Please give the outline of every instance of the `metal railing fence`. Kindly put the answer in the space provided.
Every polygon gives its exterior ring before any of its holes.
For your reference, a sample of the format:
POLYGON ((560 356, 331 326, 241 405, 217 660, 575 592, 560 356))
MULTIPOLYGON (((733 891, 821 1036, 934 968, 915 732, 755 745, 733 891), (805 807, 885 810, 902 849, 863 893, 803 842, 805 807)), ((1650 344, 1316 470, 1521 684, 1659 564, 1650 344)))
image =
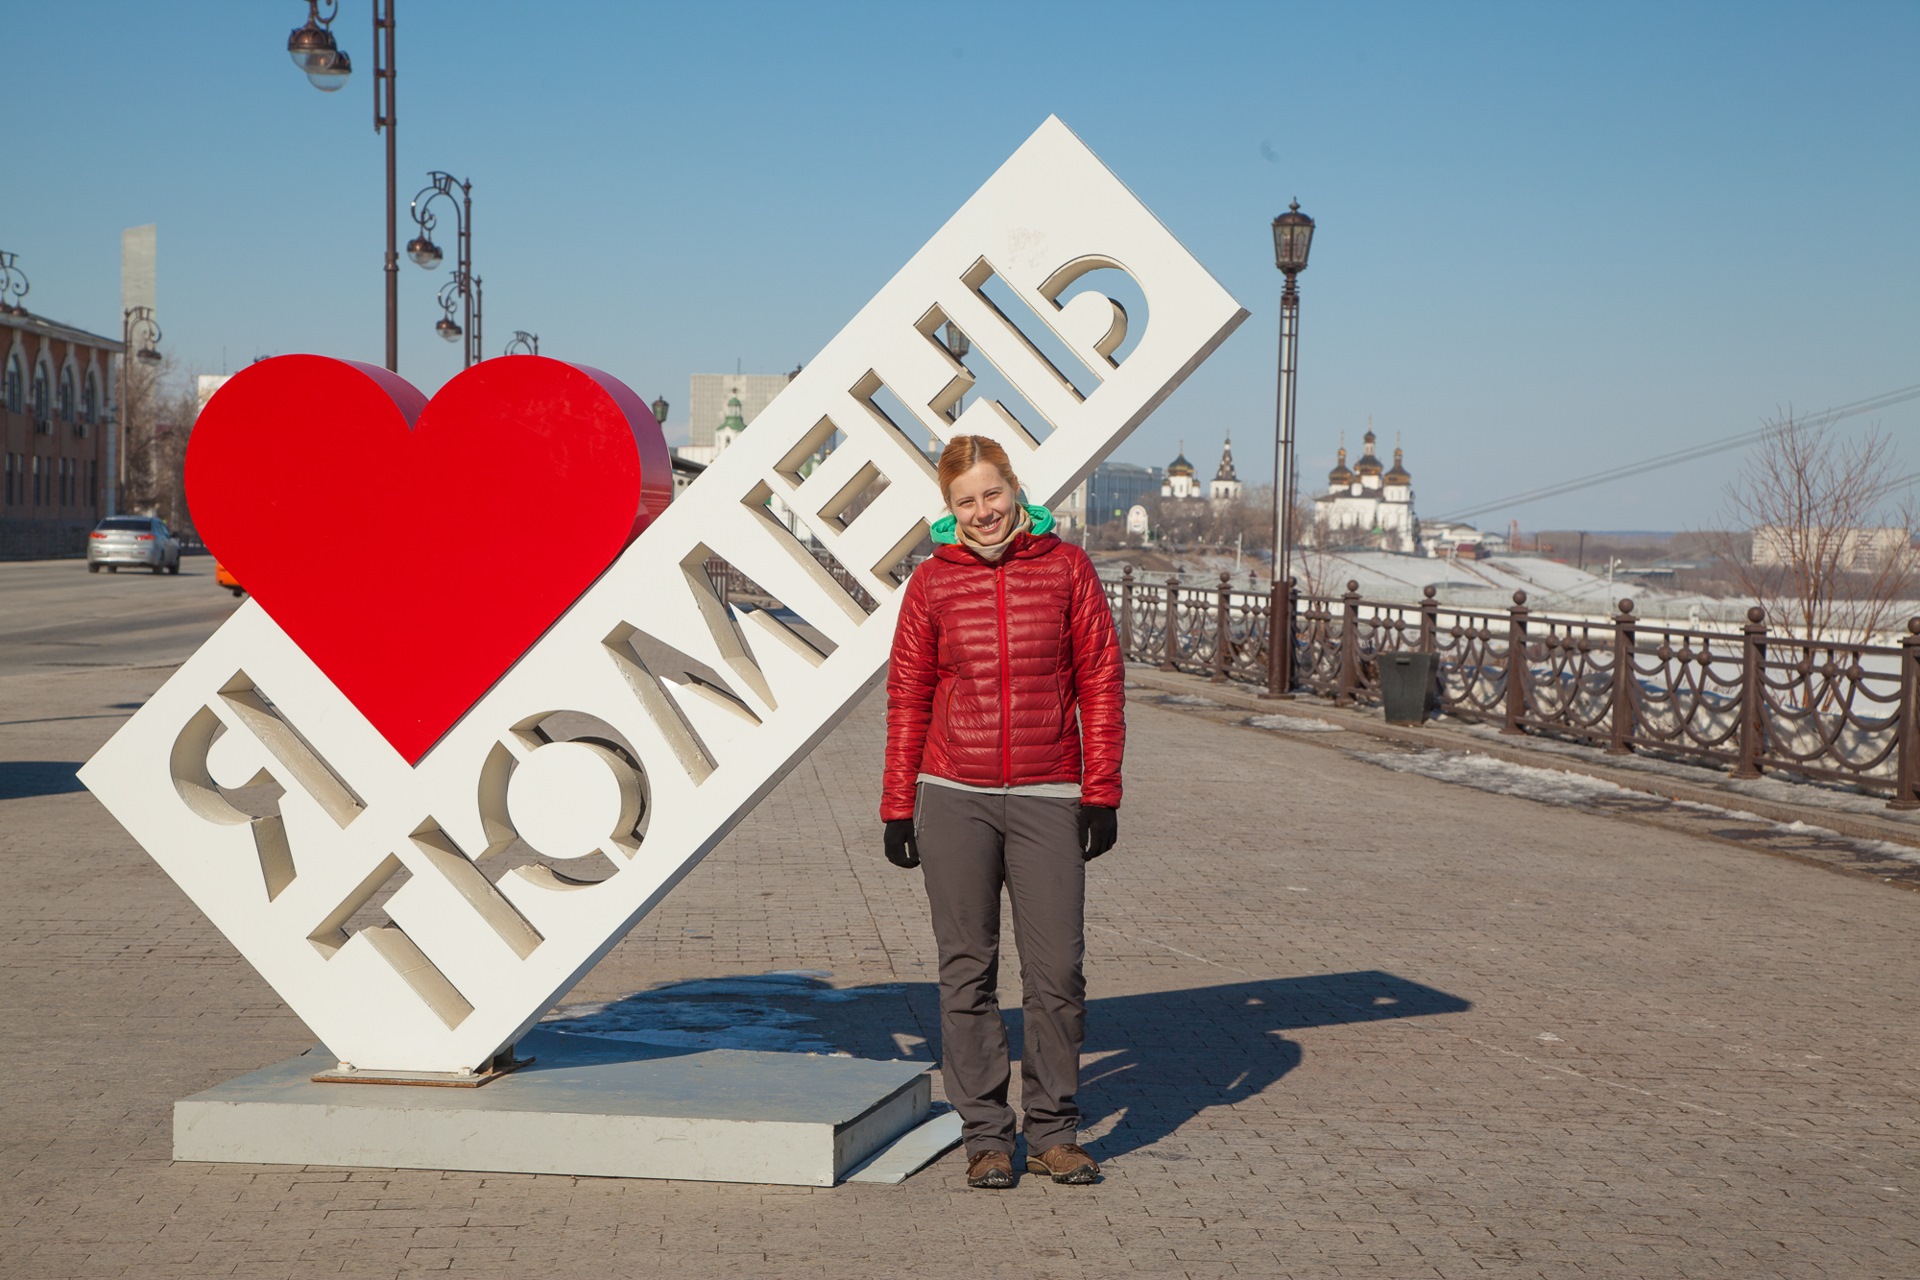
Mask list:
POLYGON ((1635 616, 1629 599, 1607 620, 1533 614, 1521 590, 1506 611, 1443 607, 1431 586, 1416 605, 1365 600, 1351 580, 1339 596, 1299 596, 1288 583, 1271 593, 1233 590, 1225 573, 1214 587, 1183 586, 1177 576, 1151 583, 1129 569, 1105 584, 1126 658, 1180 672, 1265 685, 1270 697, 1310 691, 1340 705, 1380 703, 1380 659, 1398 652, 1435 654, 1438 677, 1433 702, 1442 713, 1460 720, 1497 725, 1505 735, 1539 734, 1595 745, 1615 754, 1644 752, 1687 762, 1728 767, 1736 778, 1779 772, 1848 785, 1887 798, 1891 809, 1920 808, 1920 616, 1910 620, 1900 644, 1876 645, 1807 639, 1769 630, 1757 606, 1739 632, 1713 632, 1650 624, 1635 616), (1292 643, 1279 653, 1269 652, 1270 619, 1278 612, 1292 643))
MULTIPOLYGON (((1497 725, 1503 734, 1549 736, 1600 747, 1612 754, 1648 753, 1685 762, 1725 767, 1742 779, 1777 771, 1850 786, 1887 798, 1890 809, 1920 809, 1920 617, 1911 618, 1898 645, 1878 645, 1807 639, 1769 630, 1757 606, 1740 632, 1715 632, 1652 624, 1636 616, 1628 598, 1609 619, 1559 617, 1531 612, 1523 590, 1504 611, 1443 607, 1431 585, 1417 604, 1366 600, 1352 580, 1340 596, 1299 595, 1290 582, 1271 592, 1234 590, 1226 573, 1213 586, 1186 586, 1177 575, 1152 583, 1128 569, 1104 583, 1125 657, 1166 670, 1264 686, 1268 697, 1308 691, 1342 705, 1379 705, 1381 659, 1397 653, 1432 653, 1438 671, 1432 706, 1458 720, 1497 725), (1276 613, 1292 643, 1273 653, 1268 642, 1276 613)), ((715 558, 706 567, 718 596, 778 603, 730 564, 715 558)), ((846 569, 823 557, 823 568, 870 613, 876 604, 846 569)), ((894 571, 902 582, 911 565, 894 571)))

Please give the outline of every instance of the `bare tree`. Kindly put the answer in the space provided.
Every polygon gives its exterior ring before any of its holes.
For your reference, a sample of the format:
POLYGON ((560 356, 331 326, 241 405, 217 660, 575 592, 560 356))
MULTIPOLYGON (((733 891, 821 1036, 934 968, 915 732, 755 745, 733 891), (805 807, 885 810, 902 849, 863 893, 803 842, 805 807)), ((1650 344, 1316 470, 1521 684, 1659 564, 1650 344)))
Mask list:
POLYGON ((185 500, 184 463, 188 440, 198 407, 192 376, 181 376, 170 356, 155 366, 134 360, 129 364, 124 413, 124 504, 127 510, 156 515, 172 528, 185 529, 192 527, 185 500))
POLYGON ((1888 492, 1895 451, 1891 440, 1877 429, 1853 438, 1836 433, 1833 419, 1796 419, 1789 410, 1752 451, 1740 474, 1726 487, 1726 532, 1708 535, 1717 556, 1742 592, 1760 604, 1770 627, 1808 638, 1865 642, 1890 621, 1893 609, 1920 585, 1911 539, 1916 523, 1913 499, 1888 492))

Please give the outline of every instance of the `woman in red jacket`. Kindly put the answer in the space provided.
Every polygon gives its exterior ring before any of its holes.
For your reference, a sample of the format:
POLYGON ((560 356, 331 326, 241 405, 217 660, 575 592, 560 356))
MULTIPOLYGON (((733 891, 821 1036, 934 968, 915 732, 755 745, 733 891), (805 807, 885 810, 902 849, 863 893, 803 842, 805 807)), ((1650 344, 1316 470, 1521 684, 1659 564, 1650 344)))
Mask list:
POLYGON ((1124 666, 1105 592, 1085 551, 1060 541, 1046 508, 1017 503, 1018 482, 1003 448, 985 437, 957 436, 941 454, 938 477, 950 512, 932 527, 936 553, 915 571, 903 595, 888 675, 888 730, 882 808, 886 857, 896 865, 923 869, 939 956, 943 1081, 963 1124, 970 1187, 1012 1187, 1015 1121, 1008 1103, 1009 1050, 997 997, 1001 886, 1007 887, 1022 964, 1024 1027, 1022 1102, 1029 1170, 1072 1185, 1097 1181, 1098 1165, 1076 1142, 1078 1061, 1084 1034, 1084 863, 1113 847, 1124 738, 1124 666))

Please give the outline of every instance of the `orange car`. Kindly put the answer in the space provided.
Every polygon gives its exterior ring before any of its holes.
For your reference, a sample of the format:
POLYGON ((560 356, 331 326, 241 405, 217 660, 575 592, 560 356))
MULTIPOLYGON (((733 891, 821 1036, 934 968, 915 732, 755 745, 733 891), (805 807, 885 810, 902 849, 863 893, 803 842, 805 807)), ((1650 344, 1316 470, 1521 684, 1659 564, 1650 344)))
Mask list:
POLYGON ((237 597, 245 594, 245 589, 228 569, 216 560, 215 565, 216 583, 228 589, 237 597))

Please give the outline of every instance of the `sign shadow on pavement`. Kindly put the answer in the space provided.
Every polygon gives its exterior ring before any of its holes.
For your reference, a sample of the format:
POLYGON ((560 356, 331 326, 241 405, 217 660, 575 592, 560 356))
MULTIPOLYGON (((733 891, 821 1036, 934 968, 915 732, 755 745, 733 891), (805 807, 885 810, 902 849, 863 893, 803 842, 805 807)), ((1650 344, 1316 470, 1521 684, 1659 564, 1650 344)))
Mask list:
MULTIPOLYGON (((1463 1012, 1473 1006, 1464 998, 1379 970, 1265 979, 1089 999, 1082 1087, 1083 1128, 1103 1159, 1149 1148, 1211 1108, 1235 1105, 1262 1093, 1303 1062, 1303 1050, 1286 1032, 1463 1012)), ((635 1060, 697 1051, 713 1040, 724 1047, 787 1048, 796 1051, 848 1053, 861 1058, 937 1057, 938 991, 934 983, 916 982, 833 988, 821 978, 792 975, 741 975, 669 984, 598 1006, 581 1021, 542 1024, 549 1029, 636 1039, 627 1045, 635 1060), (902 1049, 931 1031, 930 1042, 902 1049)), ((1023 1039, 1022 1010, 1012 1006, 1003 1010, 1016 1056, 1023 1039)))
POLYGON ((10 761, 0 764, 0 801, 72 793, 86 790, 76 775, 81 763, 77 761, 10 761))

